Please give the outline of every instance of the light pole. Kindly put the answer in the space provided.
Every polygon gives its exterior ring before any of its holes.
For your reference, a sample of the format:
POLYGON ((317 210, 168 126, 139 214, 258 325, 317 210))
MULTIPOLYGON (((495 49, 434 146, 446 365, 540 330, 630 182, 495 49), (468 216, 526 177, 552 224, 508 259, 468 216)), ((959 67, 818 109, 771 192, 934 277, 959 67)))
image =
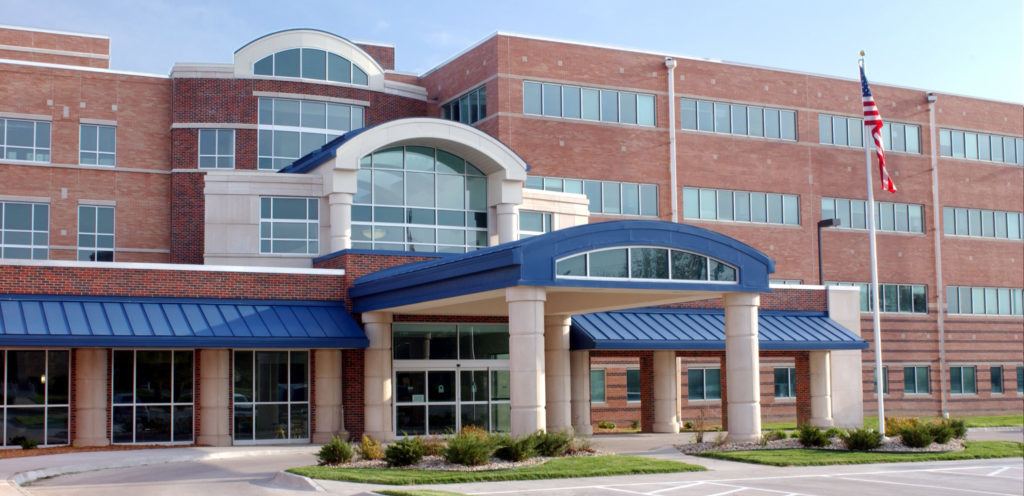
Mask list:
POLYGON ((821 231, 823 227, 829 227, 838 226, 841 224, 838 218, 823 219, 817 223, 818 258, 819 280, 819 285, 823 285, 822 255, 821 240, 821 231))

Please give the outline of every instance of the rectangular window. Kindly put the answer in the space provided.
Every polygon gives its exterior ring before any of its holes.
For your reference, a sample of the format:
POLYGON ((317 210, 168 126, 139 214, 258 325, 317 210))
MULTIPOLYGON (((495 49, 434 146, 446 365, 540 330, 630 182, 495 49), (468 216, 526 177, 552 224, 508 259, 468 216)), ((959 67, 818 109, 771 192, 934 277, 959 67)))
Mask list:
POLYGON ((116 161, 116 127, 110 126, 80 124, 80 150, 79 163, 83 165, 93 165, 114 166, 116 161))
MULTIPOLYGON (((146 349, 142 350, 114 350, 111 371, 111 441, 116 444, 127 443, 169 443, 193 441, 193 389, 194 379, 193 352, 189 350, 168 350, 146 349)), ((235 390, 236 403, 239 394, 235 390)))
POLYGON ((929 375, 929 367, 925 366, 913 366, 909 367, 904 367, 904 394, 927 394, 930 392, 929 375))
POLYGON ((1005 239, 1022 239, 1020 225, 1020 219, 1024 214, 1018 212, 998 211, 975 209, 960 207, 944 207, 944 234, 1005 239))
POLYGON ((774 369, 774 389, 776 398, 795 398, 795 367, 782 367, 774 369))
POLYGON ((592 369, 590 372, 590 398, 592 403, 604 403, 606 400, 605 369, 592 369))
POLYGON ((541 83, 526 81, 523 85, 523 113, 527 114, 574 119, 578 119, 648 126, 655 126, 655 100, 654 95, 630 92, 598 89, 549 83, 541 83))
POLYGON ((950 385, 952 394, 976 394, 976 386, 975 367, 971 366, 960 366, 958 367, 950 367, 950 385))
POLYGON ((682 129, 696 130, 744 136, 764 137, 792 141, 797 141, 796 112, 782 109, 740 105, 720 102, 682 98, 680 101, 682 129))
POLYGON ((641 396, 640 373, 639 369, 626 369, 626 379, 627 401, 630 402, 641 402, 641 396))
POLYGON ((689 400, 721 400, 721 372, 719 368, 692 368, 688 370, 688 394, 687 396, 689 400))
POLYGON ((686 187, 684 191, 684 218, 696 219, 734 221, 787 225, 799 225, 799 195, 693 188, 686 187))
MULTIPOLYGON (((879 284, 880 293, 879 299, 883 313, 927 313, 927 304, 926 287, 922 285, 898 284, 879 284)), ((844 282, 826 282, 826 285, 847 286, 855 286, 859 288, 861 293, 861 312, 871 312, 870 284, 866 283, 844 282)))
POLYGON ((262 170, 278 170, 290 164, 299 158, 315 150, 326 143, 350 131, 364 126, 364 107, 314 101, 271 98, 260 98, 258 104, 258 168, 262 170))
POLYGON ((102 206, 91 206, 83 205, 79 207, 78 234, 78 261, 102 261, 109 262, 114 260, 114 207, 102 206))
POLYGON ((1024 393, 1024 366, 1016 366, 1016 390, 1018 394, 1024 393))
POLYGON ((658 186, 654 184, 623 183, 612 181, 597 181, 550 177, 544 177, 528 176, 525 188, 580 194, 585 194, 590 201, 589 212, 622 215, 658 216, 658 186))
MULTIPOLYGON (((876 202, 876 228, 880 231, 915 233, 923 233, 923 206, 914 204, 883 202, 876 202)), ((866 202, 862 200, 822 197, 822 220, 826 219, 835 218, 840 220, 840 225, 834 227, 841 229, 866 229, 866 202)))
MULTIPOLYGON (((883 366, 882 381, 884 394, 889 394, 889 382, 887 366, 883 366)), ((872 379, 873 389, 874 393, 877 394, 877 368, 873 368, 873 381, 872 379)))
POLYGON ((468 124, 472 124, 486 117, 486 93, 485 86, 480 86, 457 97, 442 106, 442 118, 458 122, 462 122, 468 124))
POLYGON ((49 204, 40 203, 0 202, 0 258, 44 260, 48 258, 49 226, 48 222, 49 204))
POLYGON ((16 119, 8 119, 0 118, 0 159, 29 161, 36 162, 50 162, 51 156, 51 123, 47 121, 39 121, 16 119))
POLYGON ((261 197, 260 202, 260 254, 319 254, 319 233, 318 200, 313 198, 261 197))
POLYGON ((941 156, 973 160, 996 162, 1017 165, 1024 165, 1024 159, 1018 150, 1024 142, 1021 138, 1015 137, 950 129, 939 129, 940 143, 939 151, 941 156))
POLYGON ((523 239, 552 231, 552 214, 547 212, 520 211, 519 216, 519 239, 523 239))
MULTIPOLYGON (((859 148, 863 147, 863 120, 859 118, 825 114, 819 114, 819 143, 839 146, 859 148)), ((920 129, 918 125, 886 121, 886 126, 882 131, 884 150, 912 153, 920 154, 920 144, 919 139, 920 129)))
POLYGON ((234 130, 230 129, 201 129, 199 132, 199 153, 198 168, 223 169, 234 169, 234 130))
POLYGON ((1004 392, 1003 385, 1003 370, 1002 366, 994 366, 990 368, 990 392, 994 394, 1001 394, 1004 392))
POLYGON ((0 395, 0 409, 6 434, 0 441, 0 446, 14 447, 18 445, 18 438, 34 441, 40 445, 60 445, 69 443, 69 405, 70 389, 69 351, 62 350, 0 349, 0 366, 6 388, 5 394, 0 395))
POLYGON ((1022 290, 1017 288, 968 287, 957 286, 947 286, 948 313, 953 314, 1021 315, 1024 311, 1022 307, 1022 290))

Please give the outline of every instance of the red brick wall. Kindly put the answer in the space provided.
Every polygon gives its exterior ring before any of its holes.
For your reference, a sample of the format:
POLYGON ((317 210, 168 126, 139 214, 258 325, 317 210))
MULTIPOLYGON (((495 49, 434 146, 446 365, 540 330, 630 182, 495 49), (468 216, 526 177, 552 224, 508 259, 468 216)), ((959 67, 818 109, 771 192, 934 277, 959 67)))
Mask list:
POLYGON ((360 48, 374 59, 386 70, 394 70, 395 66, 395 47, 391 46, 387 46, 367 44, 356 43, 356 46, 360 48))
POLYGON ((99 68, 109 68, 110 42, 109 38, 65 33, 57 33, 43 32, 19 29, 0 28, 0 45, 45 50, 50 50, 66 52, 76 52, 83 55, 41 53, 28 51, 0 49, 0 58, 99 68), (106 56, 100 58, 84 56, 95 55, 106 56))
POLYGON ((343 390, 343 406, 345 429, 350 433, 350 440, 359 440, 363 434, 365 422, 364 413, 364 373, 365 365, 363 349, 347 349, 342 351, 342 363, 344 364, 342 372, 343 390))
POLYGON ((177 172, 172 175, 172 195, 170 203, 171 210, 174 214, 170 227, 171 240, 170 253, 170 262, 182 264, 204 264, 205 234, 205 208, 204 183, 205 173, 195 172, 177 172))

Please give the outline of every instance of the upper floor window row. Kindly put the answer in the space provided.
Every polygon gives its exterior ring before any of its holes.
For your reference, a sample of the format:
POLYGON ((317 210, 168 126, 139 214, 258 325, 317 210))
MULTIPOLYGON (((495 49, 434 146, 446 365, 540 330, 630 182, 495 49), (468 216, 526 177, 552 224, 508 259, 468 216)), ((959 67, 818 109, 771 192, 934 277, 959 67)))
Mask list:
POLYGON ((523 110, 525 114, 541 115, 574 119, 651 126, 655 126, 655 100, 654 95, 639 93, 556 84, 525 81, 523 85, 523 110))
POLYGON ((939 152, 941 156, 1024 165, 1024 138, 940 128, 939 133, 939 152))
POLYGON ((49 162, 51 158, 51 123, 46 121, 39 121, 16 119, 8 119, 0 118, 0 159, 31 161, 36 162, 49 162))
POLYGON ((48 258, 49 224, 48 225, 49 204, 40 203, 0 202, 0 258, 21 259, 35 259, 44 260, 48 258))
POLYGON ((317 198, 260 197, 260 254, 310 254, 315 255, 319 253, 319 229, 318 202, 317 198))
POLYGON ((442 118, 466 124, 472 124, 486 117, 487 113, 486 102, 486 86, 480 86, 456 98, 442 106, 442 118))
POLYGON ((311 48, 293 48, 269 55, 256 62, 253 67, 254 75, 302 78, 368 86, 368 77, 365 71, 344 57, 324 50, 311 48))
POLYGON ((114 166, 116 161, 116 128, 112 126, 80 124, 80 150, 79 163, 85 165, 114 166))
POLYGON ((658 188, 657 184, 630 183, 611 181, 603 181, 550 177, 528 176, 525 184, 525 188, 580 194, 585 194, 589 200, 589 211, 593 213, 628 215, 658 216, 658 188))
MULTIPOLYGON (((923 233, 923 205, 886 202, 875 202, 876 229, 882 231, 916 233, 923 233)), ((841 223, 836 227, 846 229, 866 229, 866 200, 860 200, 822 197, 822 219, 838 219, 841 223)))
POLYGON ((796 112, 791 110, 682 98, 680 102, 681 122, 682 129, 795 141, 797 140, 796 121, 796 112))
POLYGON ((943 213, 944 233, 948 235, 958 235, 1007 239, 1022 239, 1022 232, 1024 232, 1024 214, 1015 212, 996 211, 955 207, 943 207, 943 213))
POLYGON ((608 249, 596 250, 564 258, 556 262, 556 277, 614 279, 738 282, 738 268, 716 259, 685 251, 654 247, 623 247, 608 249))
MULTIPOLYGON (((904 284, 879 284, 880 293, 879 300, 881 307, 881 312, 892 313, 927 313, 926 287, 922 285, 904 284)), ((826 285, 859 287, 860 293, 860 312, 872 312, 871 283, 845 282, 826 282, 826 285)))
POLYGON ((351 130, 364 127, 364 108, 357 106, 314 101, 271 98, 260 98, 258 116, 258 169, 280 169, 337 137, 351 130))
POLYGON ((976 287, 958 286, 947 286, 947 314, 978 314, 1001 315, 1024 315, 1024 301, 1022 301, 1022 289, 1016 288, 976 287))
MULTIPOLYGON (((863 140, 864 126, 863 119, 835 115, 819 114, 819 143, 860 148, 864 146, 863 140)), ((881 133, 884 150, 920 154, 920 125, 908 124, 886 121, 881 133)))
POLYGON ((716 220, 794 225, 800 225, 799 206, 799 199, 797 195, 774 193, 723 190, 686 187, 683 193, 684 206, 683 210, 684 218, 693 219, 716 220))

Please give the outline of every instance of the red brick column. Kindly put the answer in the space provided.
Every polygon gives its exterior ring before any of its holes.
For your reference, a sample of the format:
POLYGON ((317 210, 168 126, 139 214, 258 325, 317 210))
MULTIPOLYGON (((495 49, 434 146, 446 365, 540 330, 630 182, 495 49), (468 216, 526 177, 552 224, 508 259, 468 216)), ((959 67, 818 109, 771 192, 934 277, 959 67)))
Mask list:
POLYGON ((654 380, 653 353, 649 351, 644 351, 639 354, 641 397, 641 432, 649 433, 653 431, 654 419, 655 415, 654 410, 654 380))
POLYGON ((360 440, 364 431, 364 349, 343 349, 342 354, 342 396, 342 402, 344 414, 344 426, 349 435, 351 440, 360 440))
POLYGON ((724 353, 719 357, 720 362, 721 398, 721 407, 722 429, 726 431, 728 430, 728 414, 727 375, 726 376, 727 366, 726 358, 724 353))
POLYGON ((809 423, 811 416, 810 370, 809 355, 807 352, 797 352, 794 356, 795 368, 796 404, 796 412, 797 426, 809 423))

